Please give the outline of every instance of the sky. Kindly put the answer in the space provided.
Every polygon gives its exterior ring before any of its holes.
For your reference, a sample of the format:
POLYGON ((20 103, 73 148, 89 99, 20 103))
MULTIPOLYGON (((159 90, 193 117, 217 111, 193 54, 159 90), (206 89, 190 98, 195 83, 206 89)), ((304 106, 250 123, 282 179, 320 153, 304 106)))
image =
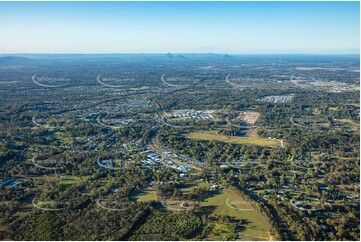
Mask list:
POLYGON ((0 53, 139 53, 218 53, 241 54, 348 54, 360 52, 360 2, 0 2, 0 53))

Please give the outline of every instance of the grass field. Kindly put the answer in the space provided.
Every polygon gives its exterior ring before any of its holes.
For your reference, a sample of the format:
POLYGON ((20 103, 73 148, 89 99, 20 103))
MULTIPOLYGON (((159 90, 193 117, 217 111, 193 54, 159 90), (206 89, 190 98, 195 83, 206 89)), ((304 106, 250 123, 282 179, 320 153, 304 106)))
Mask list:
POLYGON ((61 179, 60 184, 65 185, 75 185, 79 184, 83 181, 86 181, 87 177, 85 176, 66 176, 61 179))
POLYGON ((191 184, 186 184, 182 187, 179 190, 184 194, 188 194, 193 190, 191 189, 198 188, 207 188, 207 190, 210 186, 210 184, 209 183, 201 182, 195 182, 191 184))
POLYGON ((139 191, 136 191, 132 193, 130 197, 131 197, 131 199, 136 201, 137 202, 149 202, 158 200, 158 199, 155 192, 153 191, 147 191, 143 192, 139 191))
MULTIPOLYGON (((200 215, 205 214, 226 215, 240 220, 244 220, 245 229, 240 231, 239 232, 239 239, 244 240, 270 240, 270 227, 265 218, 252 208, 253 207, 239 195, 237 191, 230 189, 224 189, 219 191, 209 192, 209 197, 201 202, 198 212, 200 215)), ((130 198, 138 202, 149 202, 158 200, 154 191, 146 191, 144 192, 136 191, 131 194, 130 198)), ((185 194, 189 193, 193 188, 202 187, 208 188, 211 184, 202 182, 195 182, 191 184, 187 184, 183 187, 179 189, 185 194)), ((167 204, 170 208, 174 208, 177 210, 181 210, 180 202, 173 204, 170 199, 167 204)))
POLYGON ((134 88, 128 88, 133 91, 148 89, 151 87, 148 86, 144 86, 140 87, 134 88))
POLYGON ((355 131, 359 130, 360 126, 359 124, 350 119, 338 119, 336 120, 342 123, 346 123, 349 124, 351 129, 355 131))
POLYGON ((271 139, 260 138, 255 131, 249 131, 246 136, 243 137, 239 136, 229 136, 221 134, 218 134, 217 131, 205 131, 203 132, 192 132, 188 134, 186 134, 186 137, 190 139, 200 140, 211 141, 217 141, 238 144, 245 144, 249 145, 266 146, 274 146, 281 145, 281 140, 271 139))
POLYGON ((269 234, 270 227, 265 218, 261 215, 255 210, 243 199, 240 196, 237 192, 230 189, 225 189, 220 193, 207 199, 202 203, 202 207, 214 207, 213 213, 220 215, 227 215, 238 219, 242 219, 246 220, 245 230, 240 231, 239 235, 240 239, 245 240, 268 240, 270 235, 269 234))

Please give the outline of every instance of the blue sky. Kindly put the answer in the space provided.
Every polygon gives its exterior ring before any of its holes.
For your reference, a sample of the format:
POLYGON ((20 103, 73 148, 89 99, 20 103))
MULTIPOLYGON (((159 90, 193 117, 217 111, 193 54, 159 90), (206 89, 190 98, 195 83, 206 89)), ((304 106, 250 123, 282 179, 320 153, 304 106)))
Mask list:
POLYGON ((0 53, 164 53, 168 52, 179 53, 208 53, 259 54, 290 53, 299 54, 359 53, 360 37, 360 9, 359 2, 89 2, 0 2, 0 53))

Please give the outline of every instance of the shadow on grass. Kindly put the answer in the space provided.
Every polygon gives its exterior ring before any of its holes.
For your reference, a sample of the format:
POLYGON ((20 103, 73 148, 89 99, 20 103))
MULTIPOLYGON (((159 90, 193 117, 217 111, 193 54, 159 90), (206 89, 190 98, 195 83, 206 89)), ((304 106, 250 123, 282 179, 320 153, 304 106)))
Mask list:
POLYGON ((211 198, 218 195, 222 193, 222 190, 215 190, 213 191, 208 191, 206 195, 199 198, 199 200, 203 202, 207 199, 211 198))
POLYGON ((197 185, 196 183, 188 183, 184 184, 179 184, 177 187, 177 189, 185 189, 193 187, 197 185))
POLYGON ((217 206, 211 205, 207 206, 201 206, 200 208, 196 209, 195 214, 196 215, 200 216, 204 215, 208 216, 212 214, 217 208, 217 206))

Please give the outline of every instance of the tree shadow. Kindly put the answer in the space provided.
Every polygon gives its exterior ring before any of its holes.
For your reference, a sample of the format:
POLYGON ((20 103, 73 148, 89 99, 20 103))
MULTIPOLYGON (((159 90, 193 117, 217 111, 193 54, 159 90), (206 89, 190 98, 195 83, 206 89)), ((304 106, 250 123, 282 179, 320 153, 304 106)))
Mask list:
POLYGON ((218 190, 208 191, 207 191, 206 195, 199 198, 199 200, 201 200, 203 202, 207 199, 214 197, 220 194, 221 194, 221 190, 217 189, 218 190))
POLYGON ((211 205, 207 206, 202 206, 195 211, 194 214, 199 216, 206 215, 207 217, 213 213, 217 208, 217 206, 211 205))
POLYGON ((190 188, 196 185, 195 183, 188 183, 184 184, 181 184, 177 185, 177 189, 185 189, 190 188))

